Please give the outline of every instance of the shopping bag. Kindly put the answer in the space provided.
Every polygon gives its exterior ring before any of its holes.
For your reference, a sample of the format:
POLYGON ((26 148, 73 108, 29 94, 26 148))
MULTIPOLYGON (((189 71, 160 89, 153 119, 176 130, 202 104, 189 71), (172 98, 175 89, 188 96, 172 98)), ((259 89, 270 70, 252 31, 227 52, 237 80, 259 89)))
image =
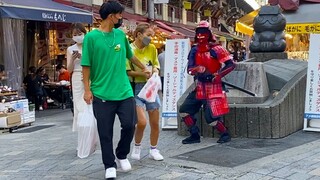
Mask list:
POLYGON ((156 73, 154 73, 141 90, 137 96, 143 99, 148 102, 155 102, 156 100, 157 94, 159 90, 161 87, 161 80, 158 74, 156 73))
POLYGON ((88 105, 86 105, 83 112, 80 112, 78 116, 78 150, 77 154, 79 158, 85 158, 89 156, 91 154, 95 152, 97 141, 98 143, 98 137, 97 126, 95 118, 93 112, 92 104, 88 105))

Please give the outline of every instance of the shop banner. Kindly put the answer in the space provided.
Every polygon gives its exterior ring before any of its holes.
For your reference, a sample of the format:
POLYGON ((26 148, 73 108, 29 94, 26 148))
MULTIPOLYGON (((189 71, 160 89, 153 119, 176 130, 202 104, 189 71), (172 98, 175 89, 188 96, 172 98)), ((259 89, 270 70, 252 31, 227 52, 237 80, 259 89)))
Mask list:
POLYGON ((177 103, 179 99, 186 90, 188 84, 187 82, 188 76, 186 68, 187 68, 188 61, 187 59, 190 47, 190 43, 189 39, 176 39, 172 40, 167 40, 166 43, 165 60, 164 83, 163 95, 162 114, 162 129, 177 129, 177 103))
MULTIPOLYGON (((304 130, 315 130, 318 128, 310 127, 310 122, 313 121, 320 121, 320 52, 320 34, 310 34, 309 60, 308 63, 307 81, 306 88, 305 110, 304 117, 304 130)), ((317 131, 320 131, 319 127, 317 131)))
POLYGON ((169 3, 169 0, 154 0, 154 4, 158 4, 169 3))
POLYGON ((316 24, 287 24, 285 29, 286 33, 293 34, 307 34, 311 33, 316 34, 320 33, 320 23, 316 24))

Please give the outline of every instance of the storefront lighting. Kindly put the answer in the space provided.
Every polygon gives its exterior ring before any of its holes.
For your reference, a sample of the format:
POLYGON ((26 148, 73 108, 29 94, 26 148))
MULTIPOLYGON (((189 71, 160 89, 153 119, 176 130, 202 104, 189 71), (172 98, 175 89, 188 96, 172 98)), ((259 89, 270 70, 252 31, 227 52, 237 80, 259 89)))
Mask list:
POLYGON ((285 37, 291 39, 294 37, 290 34, 285 34, 285 37))
POLYGON ((260 5, 254 0, 245 0, 245 2, 251 6, 254 10, 256 10, 260 8, 260 5))

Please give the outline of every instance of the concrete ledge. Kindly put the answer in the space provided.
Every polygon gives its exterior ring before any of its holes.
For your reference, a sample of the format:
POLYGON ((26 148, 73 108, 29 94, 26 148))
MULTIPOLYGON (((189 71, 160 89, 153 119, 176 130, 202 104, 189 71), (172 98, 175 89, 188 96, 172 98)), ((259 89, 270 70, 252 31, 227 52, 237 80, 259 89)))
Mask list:
POLYGON ((285 52, 273 52, 269 53, 266 52, 262 53, 250 53, 248 57, 253 59, 249 62, 264 62, 268 61, 272 59, 287 59, 288 57, 287 53, 285 52))
MULTIPOLYGON (((279 91, 272 94, 262 103, 239 103, 241 104, 233 103, 229 103, 230 107, 230 113, 224 116, 225 123, 233 137, 260 138, 280 138, 285 137, 303 128, 303 118, 305 102, 307 63, 293 62, 296 63, 298 68, 293 72, 289 70, 295 66, 288 66, 287 70, 289 74, 278 72, 279 76, 275 75, 278 73, 273 73, 275 78, 267 78, 269 85, 271 81, 278 79, 283 79, 282 86, 278 85, 279 91)), ((211 127, 207 125, 202 112, 201 112, 196 116, 202 120, 196 122, 200 128, 202 137, 219 137, 216 131, 211 127)), ((188 135, 184 123, 178 122, 179 126, 178 133, 180 135, 188 135)), ((276 86, 272 85, 269 90, 274 91, 276 86)), ((284 61, 282 63, 286 64, 288 62, 284 61)), ((277 64, 277 60, 273 63, 277 64)), ((266 70, 270 73, 272 71, 266 70)), ((280 71, 284 69, 280 69, 280 71)))

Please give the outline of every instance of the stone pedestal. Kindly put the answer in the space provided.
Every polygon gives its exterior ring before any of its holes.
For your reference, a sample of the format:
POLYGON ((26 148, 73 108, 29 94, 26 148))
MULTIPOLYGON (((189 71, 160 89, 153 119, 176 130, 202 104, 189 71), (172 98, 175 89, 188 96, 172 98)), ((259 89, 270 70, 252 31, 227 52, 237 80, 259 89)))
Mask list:
POLYGON ((265 62, 272 59, 288 59, 288 56, 286 52, 274 52, 266 53, 268 52, 265 52, 261 53, 251 53, 249 54, 249 58, 253 60, 249 60, 249 62, 265 62))
POLYGON ((266 74, 264 70, 263 63, 259 62, 244 62, 237 64, 236 69, 226 76, 225 76, 223 80, 230 83, 242 88, 250 91, 256 94, 255 97, 233 88, 228 88, 229 92, 227 93, 229 104, 245 104, 262 103, 268 98, 270 93, 266 74))

